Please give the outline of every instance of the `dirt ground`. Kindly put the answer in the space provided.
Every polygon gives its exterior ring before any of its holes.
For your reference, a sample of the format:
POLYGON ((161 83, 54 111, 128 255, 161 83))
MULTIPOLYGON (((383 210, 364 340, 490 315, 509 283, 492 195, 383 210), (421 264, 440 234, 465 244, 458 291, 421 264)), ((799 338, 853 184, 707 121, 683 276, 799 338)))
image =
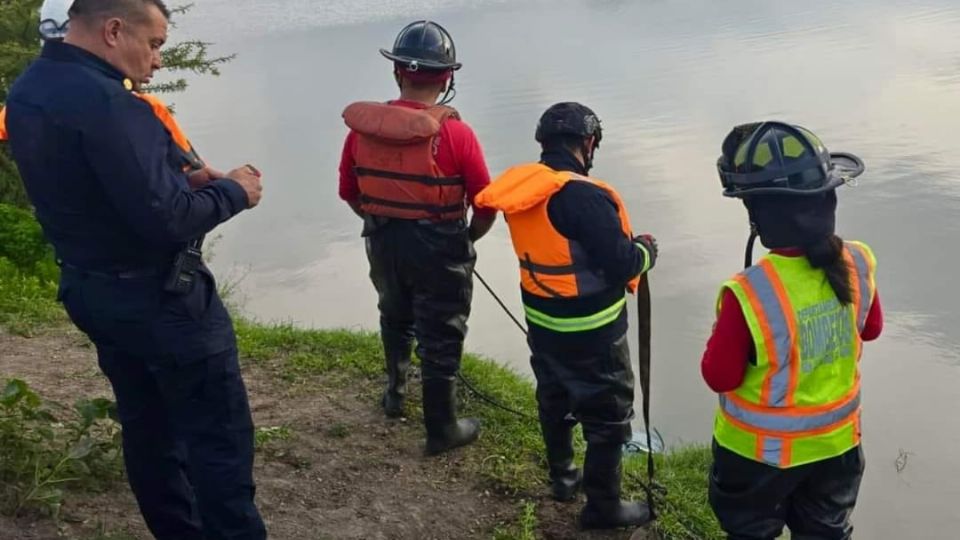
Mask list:
MULTIPOLYGON (((386 420, 377 405, 374 390, 336 381, 313 380, 309 385, 292 385, 255 366, 245 366, 244 374, 257 427, 285 426, 291 432, 288 440, 270 442, 257 456, 255 474, 258 488, 257 501, 272 539, 450 539, 491 538, 494 528, 516 522, 520 499, 494 493, 479 480, 464 475, 460 451, 436 458, 424 458, 419 419, 386 420)), ((69 406, 80 397, 112 397, 107 381, 97 369, 94 350, 80 334, 70 329, 28 339, 0 332, 0 380, 13 377, 22 378, 46 400, 69 406)), ((0 539, 15 540, 95 537, 99 527, 140 539, 150 539, 128 487, 122 482, 105 494, 69 493, 63 507, 60 528, 50 519, 0 517, 0 539)), ((551 502, 544 493, 532 494, 537 504, 538 535, 545 539, 630 539, 630 532, 584 534, 577 531, 575 521, 581 503, 565 504, 551 502)), ((642 531, 631 538, 637 540, 647 537, 642 531)))

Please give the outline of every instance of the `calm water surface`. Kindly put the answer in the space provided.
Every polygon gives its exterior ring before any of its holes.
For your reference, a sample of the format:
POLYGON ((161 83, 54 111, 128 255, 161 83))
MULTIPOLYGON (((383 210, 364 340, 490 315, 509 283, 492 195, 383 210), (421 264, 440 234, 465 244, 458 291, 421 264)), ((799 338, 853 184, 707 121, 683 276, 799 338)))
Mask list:
MULTIPOLYGON (((960 387, 959 291, 952 281, 960 258, 954 250, 960 227, 960 143, 955 126, 960 115, 960 6, 948 0, 839 2, 556 0, 393 0, 204 0, 179 24, 176 34, 216 42, 218 51, 240 54, 219 79, 196 80, 189 94, 175 97, 179 117, 204 156, 224 169, 250 160, 265 172, 266 193, 262 207, 222 227, 215 263, 220 276, 245 276, 241 286, 247 312, 263 320, 283 320, 316 327, 376 328, 377 315, 356 219, 336 197, 337 164, 345 131, 339 112, 353 99, 388 99, 396 94, 388 63, 377 54, 408 20, 434 17, 453 32, 464 67, 457 79, 461 92, 454 103, 478 133, 494 175, 513 163, 537 158, 533 129, 541 111, 557 100, 581 100, 599 112, 606 130, 594 175, 615 184, 629 204, 636 228, 657 234, 663 251, 652 281, 655 306, 655 421, 670 443, 709 440, 715 399, 699 377, 699 358, 710 329, 717 284, 739 269, 746 232, 745 213, 739 203, 721 198, 714 165, 722 138, 734 123, 766 118, 783 118, 815 130, 832 150, 856 152, 869 166, 858 188, 842 188, 839 221, 843 236, 868 241, 879 255, 879 286, 888 321, 883 339, 867 346, 863 361, 865 449, 868 469, 855 519, 859 538, 956 538, 955 502, 960 498, 960 421, 954 411, 960 387), (894 462, 901 452, 910 452, 907 468, 898 474, 894 462)), ((468 346, 529 375, 525 343, 487 294, 477 287, 468 346)), ((503 222, 478 245, 478 268, 516 310, 520 308, 516 267, 503 222)))

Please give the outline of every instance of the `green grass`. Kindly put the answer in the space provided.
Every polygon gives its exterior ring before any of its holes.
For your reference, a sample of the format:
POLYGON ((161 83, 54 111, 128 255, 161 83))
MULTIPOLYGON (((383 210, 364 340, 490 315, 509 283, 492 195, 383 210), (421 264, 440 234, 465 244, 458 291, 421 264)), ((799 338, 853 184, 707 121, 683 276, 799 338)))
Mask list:
POLYGON ((0 323, 11 332, 22 335, 29 335, 46 326, 66 319, 63 309, 56 301, 57 285, 53 282, 30 275, 22 271, 5 258, 0 256, 0 323))
POLYGON ((526 501, 522 501, 520 505, 520 510, 516 522, 506 527, 497 527, 494 531, 492 536, 493 540, 537 540, 537 528, 538 524, 536 514, 536 505, 532 502, 526 501))
POLYGON ((274 442, 291 440, 292 432, 288 426, 261 426, 256 428, 254 435, 254 440, 256 449, 261 449, 274 442))
MULTIPOLYGON (((244 360, 263 364, 287 381, 298 382, 322 375, 329 385, 339 381, 356 387, 376 400, 383 369, 381 345, 377 334, 342 330, 306 330, 287 325, 262 325, 238 318, 236 324, 238 342, 244 360)), ((484 426, 479 442, 464 452, 467 471, 477 474, 499 492, 518 497, 543 497, 546 477, 542 443, 537 422, 491 407, 460 385, 461 414, 480 418, 484 426)), ((711 457, 705 445, 678 448, 658 459, 658 479, 667 491, 656 500, 660 511, 657 530, 667 539, 714 540, 723 536, 707 502, 707 481, 711 457)), ((25 275, 0 257, 0 324, 14 332, 29 333, 66 317, 55 299, 55 286, 44 280, 25 275)), ((534 389, 531 382, 495 362, 468 354, 461 365, 464 376, 483 393, 510 407, 535 415, 536 407, 534 389)), ((625 458, 624 491, 630 496, 641 497, 646 462, 639 456, 625 458)), ((257 430, 257 448, 267 447, 271 442, 289 439, 293 434, 282 426, 257 430)), ((416 417, 421 414, 419 396, 411 394, 407 411, 416 417)), ((333 425, 326 430, 331 437, 347 437, 342 426, 333 425)), ((515 538, 526 538, 519 523, 509 529, 515 538)), ((578 452, 582 460, 583 443, 578 437, 578 452)))
MULTIPOLYGON (((361 389, 367 388, 372 400, 376 398, 383 369, 381 345, 377 334, 339 330, 303 330, 288 325, 268 326, 237 320, 237 332, 241 353, 246 361, 267 363, 287 380, 301 380, 314 376, 335 374, 361 389)), ((516 497, 541 497, 545 492, 546 469, 543 460, 543 445, 537 420, 523 418, 490 406, 460 385, 459 392, 462 414, 480 418, 484 427, 479 441, 464 452, 466 467, 489 483, 495 490, 516 497)), ((658 459, 658 480, 666 489, 666 495, 657 496, 660 513, 657 530, 667 539, 711 540, 724 538, 707 502, 707 480, 711 457, 707 446, 689 446, 672 451, 658 459)), ((512 408, 535 415, 536 404, 533 384, 509 369, 487 359, 468 354, 461 365, 464 376, 483 393, 512 408)), ((646 463, 642 456, 626 458, 624 466, 624 491, 631 496, 642 497, 646 463)), ((499 531, 497 538, 531 538, 536 526, 534 503, 524 503, 519 522, 499 531)), ((419 396, 411 395, 408 404, 408 413, 419 415, 419 396)), ((335 425, 328 430, 331 436, 339 436, 335 425)), ((583 443, 578 437, 578 451, 582 458, 583 443)))
POLYGON ((105 531, 101 530, 88 537, 86 540, 135 540, 138 538, 131 533, 124 531, 105 531))
POLYGON ((0 324, 12 332, 27 335, 46 325, 65 319, 65 315, 56 301, 57 285, 59 270, 54 261, 52 248, 46 243, 40 226, 29 211, 7 204, 0 203, 0 324))
MULTIPOLYGON (((383 373, 382 348, 377 334, 342 330, 303 330, 290 325, 264 325, 237 317, 235 330, 244 360, 259 363, 292 384, 308 383, 322 377, 322 384, 345 384, 373 400, 379 397, 379 379, 383 373)), ((56 298, 57 269, 38 226, 30 213, 0 203, 0 325, 15 333, 26 334, 67 320, 56 298)), ((485 480, 492 489, 523 500, 536 500, 545 494, 546 472, 538 423, 534 418, 522 418, 488 405, 460 385, 461 414, 478 417, 484 425, 479 442, 462 452, 467 471, 485 480)), ((666 488, 666 495, 660 497, 659 531, 668 539, 692 539, 709 540, 723 538, 706 500, 710 453, 705 446, 679 448, 659 458, 659 480, 666 488)), ((463 361, 462 374, 485 394, 510 407, 535 415, 536 407, 533 383, 488 359, 467 354, 463 361)), ((524 502, 518 522, 500 534, 515 534, 517 538, 534 538, 536 523, 535 503, 524 502)), ((626 459, 624 489, 629 496, 640 496, 645 464, 643 458, 626 459)), ((259 449, 293 436, 287 428, 280 426, 258 430, 256 438, 259 449)), ((411 395, 407 411, 414 417, 421 415, 419 395, 411 395)), ((326 431, 331 438, 350 435, 342 425, 332 425, 326 431)), ((578 449, 582 459, 583 442, 579 440, 578 449)))

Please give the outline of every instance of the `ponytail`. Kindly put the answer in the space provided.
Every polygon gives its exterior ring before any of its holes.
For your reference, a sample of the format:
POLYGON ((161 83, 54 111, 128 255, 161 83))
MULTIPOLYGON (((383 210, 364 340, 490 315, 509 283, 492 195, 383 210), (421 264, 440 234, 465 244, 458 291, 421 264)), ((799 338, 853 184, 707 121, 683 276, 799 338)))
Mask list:
POLYGON ((842 305, 850 305, 853 301, 853 294, 850 279, 850 269, 843 254, 844 244, 841 238, 836 235, 832 235, 823 238, 805 248, 805 254, 812 267, 825 270, 828 282, 842 305))

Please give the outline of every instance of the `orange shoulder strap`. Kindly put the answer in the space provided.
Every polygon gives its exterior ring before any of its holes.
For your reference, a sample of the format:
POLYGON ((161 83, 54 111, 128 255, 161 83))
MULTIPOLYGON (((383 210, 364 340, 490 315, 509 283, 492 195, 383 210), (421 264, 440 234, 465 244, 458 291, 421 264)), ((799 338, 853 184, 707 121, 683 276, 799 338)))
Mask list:
POLYGON ((0 141, 4 141, 8 140, 8 133, 6 129, 6 123, 5 125, 6 117, 6 108, 2 107, 0 110, 0 141))
POLYGON ((135 96, 148 103, 151 107, 155 115, 170 133, 174 141, 180 148, 186 152, 192 152, 192 146, 186 136, 165 104, 160 99, 153 95, 149 94, 134 93, 135 96))

